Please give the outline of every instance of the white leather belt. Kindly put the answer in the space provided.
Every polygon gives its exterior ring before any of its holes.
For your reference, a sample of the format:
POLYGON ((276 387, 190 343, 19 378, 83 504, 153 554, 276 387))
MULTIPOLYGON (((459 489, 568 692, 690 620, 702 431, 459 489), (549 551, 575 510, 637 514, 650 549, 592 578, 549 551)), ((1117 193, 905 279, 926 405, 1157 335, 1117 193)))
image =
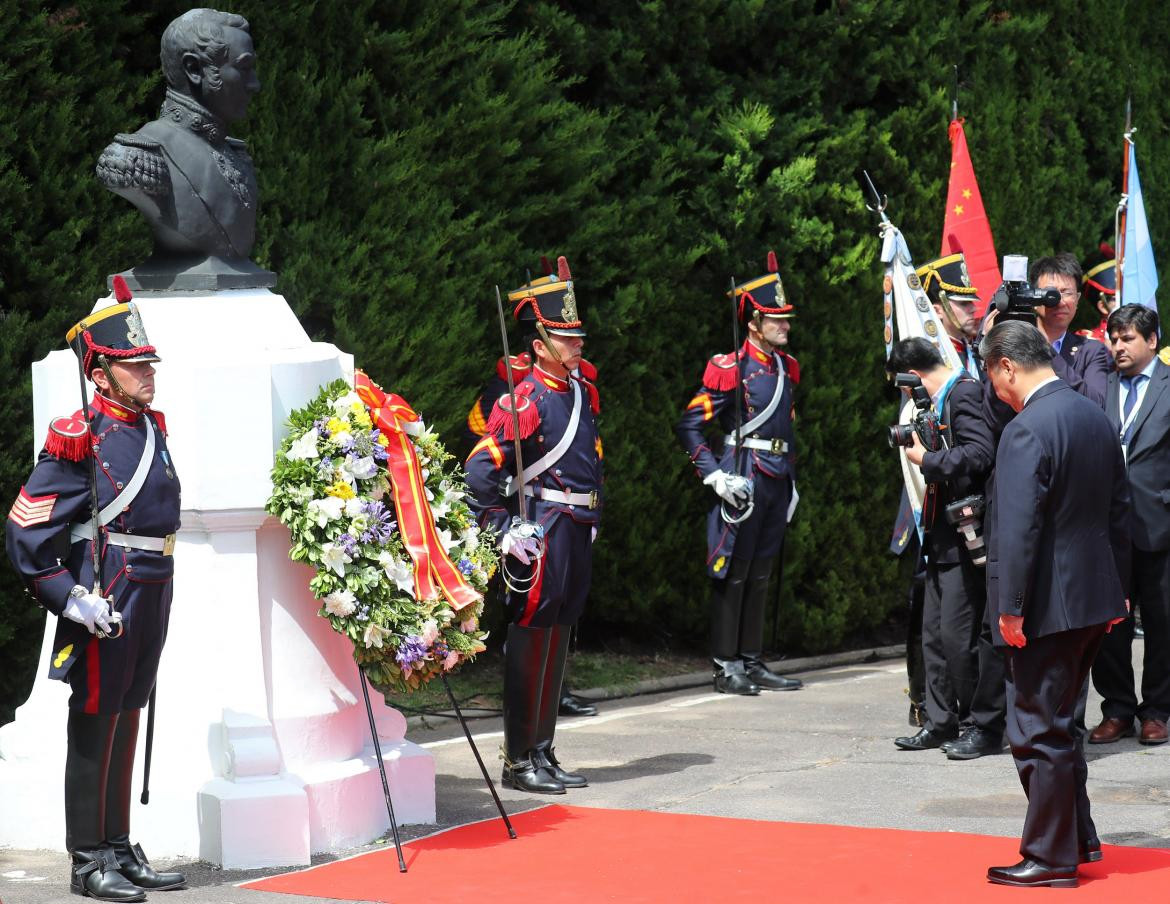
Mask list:
MULTIPOLYGON (((780 438, 766 439, 750 437, 744 439, 742 443, 744 448, 766 451, 776 454, 786 454, 788 450, 788 443, 780 438)), ((735 437, 732 433, 725 437, 725 445, 731 447, 735 446, 735 437)))
MULTIPOLYGON (((165 555, 173 555, 176 539, 176 534, 170 534, 162 538, 111 532, 107 532, 107 545, 139 550, 159 552, 165 555)), ((90 540, 92 536, 92 527, 89 522, 73 524, 71 531, 71 537, 74 542, 90 540)))
POLYGON ((591 510, 596 509, 600 506, 600 495, 598 491, 592 491, 587 493, 571 492, 566 492, 540 487, 533 487, 525 486, 525 494, 545 501, 574 506, 581 506, 591 510))

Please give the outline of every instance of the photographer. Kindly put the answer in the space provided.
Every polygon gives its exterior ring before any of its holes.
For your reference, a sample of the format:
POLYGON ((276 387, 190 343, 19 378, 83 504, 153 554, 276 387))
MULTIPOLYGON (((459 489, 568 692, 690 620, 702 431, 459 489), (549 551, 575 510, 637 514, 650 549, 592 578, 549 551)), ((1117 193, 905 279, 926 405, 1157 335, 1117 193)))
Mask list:
POLYGON ((938 430, 928 427, 929 450, 915 428, 906 451, 907 459, 919 466, 929 486, 922 515, 927 573, 923 623, 923 653, 926 675, 926 724, 915 736, 895 738, 896 747, 909 750, 935 749, 958 738, 960 724, 966 721, 977 677, 976 640, 985 600, 984 577, 964 539, 944 511, 949 504, 981 493, 993 456, 993 438, 982 417, 982 385, 964 372, 956 374, 946 367, 937 349, 927 339, 915 338, 897 342, 886 364, 887 373, 917 376, 930 399, 929 411, 920 412, 917 421, 937 422, 938 430))

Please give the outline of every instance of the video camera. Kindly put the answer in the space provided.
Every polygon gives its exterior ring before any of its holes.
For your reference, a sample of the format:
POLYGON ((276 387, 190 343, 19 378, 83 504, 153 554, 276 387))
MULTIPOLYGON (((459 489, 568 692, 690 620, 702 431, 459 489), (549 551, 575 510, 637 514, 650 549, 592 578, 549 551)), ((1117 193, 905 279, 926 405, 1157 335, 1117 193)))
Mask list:
POLYGON ((931 397, 918 376, 908 373, 897 373, 894 378, 894 385, 899 388, 909 388, 912 402, 917 410, 910 423, 889 425, 888 441, 891 448, 910 447, 913 443, 913 436, 917 434, 923 446, 929 451, 938 451, 947 447, 938 416, 932 409, 931 397))
POLYGON ((1046 307, 1055 307, 1061 300, 1060 292, 1054 288, 1043 290, 1032 287, 1027 278, 1028 257, 1021 255, 1005 255, 1003 259, 1003 285, 992 295, 991 304, 997 312, 997 323, 1015 319, 1035 325, 1037 321, 1036 309, 1041 306, 1046 307))

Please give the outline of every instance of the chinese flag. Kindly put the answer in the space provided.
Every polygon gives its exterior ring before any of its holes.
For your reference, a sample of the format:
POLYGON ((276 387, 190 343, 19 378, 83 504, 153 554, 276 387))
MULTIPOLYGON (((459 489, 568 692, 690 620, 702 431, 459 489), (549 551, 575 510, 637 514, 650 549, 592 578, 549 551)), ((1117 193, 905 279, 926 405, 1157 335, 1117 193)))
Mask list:
POLYGON ((994 292, 1000 285, 1002 280, 992 235, 977 182, 964 131, 964 119, 960 118, 950 122, 949 137, 953 148, 946 210, 940 256, 963 252, 972 284, 978 289, 979 301, 976 312, 977 316, 982 316, 994 292))

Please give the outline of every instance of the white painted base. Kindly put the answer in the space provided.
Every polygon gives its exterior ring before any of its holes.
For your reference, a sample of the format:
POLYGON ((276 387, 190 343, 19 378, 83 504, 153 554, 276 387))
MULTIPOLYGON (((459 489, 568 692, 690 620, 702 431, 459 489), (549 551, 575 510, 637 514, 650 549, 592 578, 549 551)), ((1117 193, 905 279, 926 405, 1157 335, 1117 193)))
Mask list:
MULTIPOLYGON (((138 297, 146 332, 161 354, 156 405, 167 417, 169 447, 183 486, 183 525, 177 546, 174 601, 168 639, 160 670, 149 807, 134 802, 131 833, 151 857, 196 856, 227 868, 246 868, 308 864, 310 854, 368 842, 390 828, 350 641, 333 632, 308 590, 311 569, 288 561, 288 532, 262 509, 270 491, 269 470, 289 412, 307 402, 324 382, 352 375, 353 359, 329 344, 310 342, 283 298, 265 290, 238 290, 205 297, 138 297)), ((64 838, 62 802, 67 686, 45 678, 55 623, 49 618, 31 698, 0 733, 0 847, 60 848, 64 838)), ((406 720, 371 691, 397 821, 402 824, 435 822, 434 768, 432 756, 404 738, 406 720)), ((33 366, 36 448, 40 448, 49 420, 79 408, 76 362, 71 352, 59 351, 33 366)), ((143 738, 135 775, 141 780, 143 738)))

